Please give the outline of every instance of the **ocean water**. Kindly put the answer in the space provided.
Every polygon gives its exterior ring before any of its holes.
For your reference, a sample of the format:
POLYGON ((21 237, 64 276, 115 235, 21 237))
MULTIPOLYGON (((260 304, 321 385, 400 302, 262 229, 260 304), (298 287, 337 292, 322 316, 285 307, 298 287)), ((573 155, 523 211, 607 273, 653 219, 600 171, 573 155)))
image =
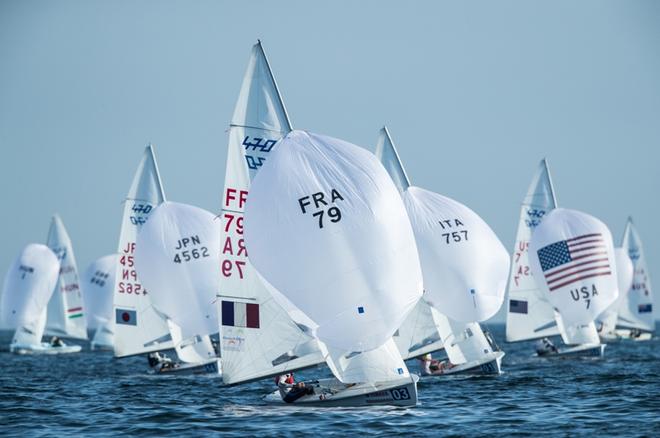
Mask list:
MULTIPOLYGON (((267 405, 261 398, 275 389, 271 379, 233 387, 223 387, 221 378, 208 376, 146 376, 146 358, 138 357, 117 360, 109 353, 84 351, 79 354, 47 357, 12 355, 6 350, 12 333, 0 332, 2 370, 0 374, 0 436, 45 436, 56 435, 101 436, 133 435, 160 436, 167 434, 182 436, 218 435, 229 436, 353 435, 390 436, 557 435, 660 436, 660 341, 657 337, 647 342, 621 342, 608 344, 605 359, 541 359, 533 357, 531 343, 507 344, 503 342, 504 326, 490 324, 489 329, 505 352, 502 375, 491 377, 451 377, 419 382, 419 406, 412 408, 305 408, 267 405)), ((328 368, 316 368, 296 373, 298 379, 329 376, 328 368)), ((412 361, 410 371, 418 369, 412 361)))

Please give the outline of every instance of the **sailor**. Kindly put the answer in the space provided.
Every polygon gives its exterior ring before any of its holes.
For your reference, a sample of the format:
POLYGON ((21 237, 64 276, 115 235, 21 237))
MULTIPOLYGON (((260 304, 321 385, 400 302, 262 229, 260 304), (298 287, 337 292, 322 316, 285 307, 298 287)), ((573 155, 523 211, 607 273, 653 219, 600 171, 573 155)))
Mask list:
POLYGON ((304 382, 295 383, 293 373, 289 373, 278 376, 277 383, 280 394, 283 400, 287 403, 292 403, 305 395, 315 394, 313 387, 307 387, 304 382))
POLYGON ((538 340, 535 346, 536 352, 538 356, 542 356, 547 355, 553 353, 558 353, 557 347, 546 337, 538 340))
POLYGON ((420 371, 422 376, 439 375, 444 373, 455 366, 451 361, 447 360, 440 361, 433 359, 430 353, 427 353, 419 358, 420 366, 420 371))
POLYGON ((153 352, 148 355, 148 362, 150 367, 155 369, 158 371, 162 371, 163 369, 174 368, 174 364, 171 358, 167 357, 164 353, 162 356, 159 352, 153 352))
POLYGON ((57 336, 53 336, 51 339, 50 343, 52 347, 63 347, 64 345, 63 341, 58 337, 57 336))

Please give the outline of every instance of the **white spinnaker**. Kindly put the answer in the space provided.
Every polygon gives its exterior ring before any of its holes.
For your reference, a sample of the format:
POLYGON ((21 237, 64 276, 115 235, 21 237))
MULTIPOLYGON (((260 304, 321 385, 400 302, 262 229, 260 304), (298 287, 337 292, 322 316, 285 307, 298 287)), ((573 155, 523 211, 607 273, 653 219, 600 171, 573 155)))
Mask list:
POLYGON ((149 293, 142 285, 137 274, 134 261, 135 244, 138 232, 156 206, 165 201, 164 195, 152 146, 148 145, 137 170, 125 201, 118 250, 119 261, 117 266, 113 296, 115 332, 114 352, 116 357, 121 357, 172 348, 171 338, 167 324, 163 316, 155 310, 151 302, 149 293))
POLYGON ((291 130, 290 122, 261 44, 257 43, 253 48, 230 126, 228 150, 221 216, 222 236, 220 241, 221 255, 221 275, 218 298, 218 311, 220 327, 220 346, 223 365, 223 381, 229 385, 287 372, 324 362, 324 358, 310 332, 299 326, 273 297, 248 259, 243 239, 243 211, 251 180, 273 151, 277 141, 291 130), (247 311, 251 317, 248 324, 247 311))
POLYGON ((548 302, 543 292, 536 283, 530 266, 528 248, 532 233, 546 215, 557 206, 556 200, 549 171, 546 160, 542 160, 531 182, 526 195, 522 203, 520 217, 513 254, 508 289, 508 302, 506 324, 506 340, 510 342, 530 340, 559 334, 559 330, 552 305, 548 302))
MULTIPOLYGON (((379 348, 390 339, 420 298, 422 291, 421 271, 411 227, 399 194, 384 168, 372 154, 341 140, 300 131, 293 131, 280 141, 268 165, 261 170, 253 182, 245 214, 245 237, 251 261, 263 276, 317 325, 315 334, 332 352, 341 352, 348 360, 356 354, 379 348)), ((400 360, 392 361, 382 357, 381 367, 402 375, 407 371, 400 366, 400 360)), ((352 380, 341 374, 337 378, 345 382, 352 380)))
POLYGON ((560 313, 565 326, 587 325, 592 321, 618 298, 618 289, 612 237, 606 225, 593 216, 574 210, 556 208, 550 212, 536 228, 529 243, 530 263, 536 282, 545 293, 551 303, 560 313))
POLYGON ((113 295, 118 259, 117 254, 111 254, 100 258, 91 263, 82 276, 82 284, 88 328, 96 329, 92 340, 92 344, 100 346, 112 346, 114 342, 113 295))
POLYGON ((629 218, 625 229, 622 243, 622 247, 628 251, 628 254, 634 265, 634 274, 632 286, 621 305, 618 307, 619 313, 617 326, 653 332, 655 329, 655 322, 653 310, 653 294, 648 270, 641 239, 633 223, 631 218, 629 218))
POLYGON ((603 334, 609 334, 614 335, 618 316, 618 309, 627 299, 627 295, 633 284, 634 270, 634 266, 632 261, 628 255, 628 250, 617 246, 614 250, 615 260, 617 268, 617 282, 619 293, 619 298, 598 316, 597 320, 599 327, 599 332, 603 334))
POLYGON ((110 254, 97 259, 88 266, 82 277, 82 283, 87 321, 88 328, 95 329, 106 324, 112 320, 113 300, 113 295, 118 257, 116 254, 110 254))
POLYGON ((40 343, 45 327, 47 305, 51 298, 58 279, 60 263, 57 257, 47 246, 39 244, 28 244, 13 262, 5 276, 0 304, 3 326, 16 330, 13 343, 17 343, 34 345, 40 343))
POLYGON ((442 313, 455 320, 465 322, 484 321, 495 315, 503 302, 509 268, 509 258, 506 250, 490 227, 475 213, 465 206, 447 197, 413 186, 407 189, 403 198, 415 235, 424 277, 425 300, 442 313))
POLYGON ((70 238, 59 216, 54 214, 50 226, 47 241, 47 245, 56 255, 60 261, 60 271, 56 288, 48 305, 46 329, 46 334, 78 339, 87 339, 87 327, 78 271, 70 238))
POLYGON ((151 213, 148 221, 142 227, 137 237, 135 253, 135 264, 142 284, 150 291, 150 299, 155 308, 178 326, 184 339, 199 335, 208 335, 218 332, 218 321, 215 305, 217 289, 220 279, 219 259, 220 249, 220 220, 211 213, 195 206, 165 201, 151 213))

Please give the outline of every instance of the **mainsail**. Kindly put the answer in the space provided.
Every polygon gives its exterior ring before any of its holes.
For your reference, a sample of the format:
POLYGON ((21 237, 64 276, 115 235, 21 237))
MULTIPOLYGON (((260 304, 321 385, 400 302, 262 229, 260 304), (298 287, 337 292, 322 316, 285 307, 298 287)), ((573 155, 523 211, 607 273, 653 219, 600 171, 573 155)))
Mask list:
POLYGON ((532 233, 546 215, 557 206, 555 195, 547 163, 545 159, 541 163, 531 182, 522 204, 516 240, 512 256, 512 262, 508 288, 508 300, 506 324, 506 338, 508 342, 522 341, 556 335, 560 334, 554 310, 533 278, 529 260, 528 248, 532 233))
POLYGON ((223 381, 229 385, 278 374, 322 363, 324 359, 307 327, 297 324, 288 313, 274 298, 250 262, 243 238, 243 214, 251 180, 273 152, 277 142, 292 129, 289 119, 260 41, 253 48, 230 126, 225 181, 222 199, 221 228, 221 276, 217 303, 220 329, 220 346, 223 365, 223 381))
POLYGON ((56 288, 48 305, 46 329, 46 334, 78 339, 87 339, 87 328, 82 295, 77 267, 70 238, 59 216, 53 215, 48 234, 47 245, 56 255, 60 261, 60 271, 56 288))
POLYGON ((655 322, 653 310, 653 294, 648 270, 641 239, 630 217, 627 222, 623 237, 622 247, 628 251, 628 254, 634 265, 634 276, 632 286, 618 309, 619 313, 617 325, 624 328, 637 329, 652 332, 655 330, 655 322))
POLYGON ((618 298, 618 290, 612 236, 606 225, 593 216, 574 210, 556 208, 549 213, 535 230, 529 243, 530 265, 537 284, 545 293, 551 303, 560 313, 565 325, 582 325, 592 323, 596 317, 618 298))
POLYGON ((124 210, 118 248, 119 261, 117 265, 113 299, 114 306, 115 340, 114 349, 116 358, 166 349, 173 347, 168 327, 164 317, 156 311, 151 302, 149 293, 143 286, 138 277, 134 261, 136 242, 138 232, 154 209, 165 200, 161 182, 152 146, 146 148, 124 203, 124 210))
POLYGON ((422 293, 421 273, 412 229, 399 194, 385 170, 372 154, 341 140, 300 131, 293 131, 280 141, 269 162, 254 179, 245 213, 245 238, 251 262, 274 287, 291 300, 314 324, 310 331, 329 349, 328 363, 338 379, 346 383, 405 376, 407 371, 391 337, 417 303, 422 293))
POLYGON ((16 330, 12 343, 17 343, 25 345, 39 345, 44 331, 46 320, 46 309, 57 283, 60 266, 59 258, 46 246, 39 244, 28 244, 21 252, 11 265, 5 277, 0 304, 2 312, 2 325, 16 330))
POLYGON ((117 254, 111 254, 100 258, 91 263, 83 275, 83 290, 86 309, 88 327, 96 330, 91 344, 102 346, 112 346, 114 342, 113 299, 113 295, 118 258, 117 254))

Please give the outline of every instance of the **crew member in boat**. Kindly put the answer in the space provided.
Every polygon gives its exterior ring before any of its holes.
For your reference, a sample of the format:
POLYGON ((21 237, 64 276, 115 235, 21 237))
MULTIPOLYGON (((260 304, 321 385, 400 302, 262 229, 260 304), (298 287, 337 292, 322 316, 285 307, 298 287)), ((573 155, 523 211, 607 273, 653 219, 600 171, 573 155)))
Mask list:
POLYGON ((287 403, 292 403, 305 395, 309 395, 314 394, 314 388, 306 386, 304 382, 297 382, 296 384, 293 373, 281 374, 275 379, 282 399, 287 403))
POLYGON ((538 340, 535 347, 537 355, 542 356, 550 354, 554 354, 558 353, 557 347, 546 337, 538 340))
POLYGON ((148 360, 149 366, 157 371, 161 371, 166 369, 175 368, 176 366, 170 357, 164 354, 161 355, 159 352, 153 352, 148 354, 148 360))
POLYGON ((50 345, 53 347, 62 347, 64 346, 64 342, 58 337, 57 336, 53 336, 50 341, 50 345))
POLYGON ((448 370, 456 366, 448 360, 444 360, 442 361, 433 359, 431 354, 427 353, 419 358, 420 371, 422 376, 438 375, 443 374, 448 370))

